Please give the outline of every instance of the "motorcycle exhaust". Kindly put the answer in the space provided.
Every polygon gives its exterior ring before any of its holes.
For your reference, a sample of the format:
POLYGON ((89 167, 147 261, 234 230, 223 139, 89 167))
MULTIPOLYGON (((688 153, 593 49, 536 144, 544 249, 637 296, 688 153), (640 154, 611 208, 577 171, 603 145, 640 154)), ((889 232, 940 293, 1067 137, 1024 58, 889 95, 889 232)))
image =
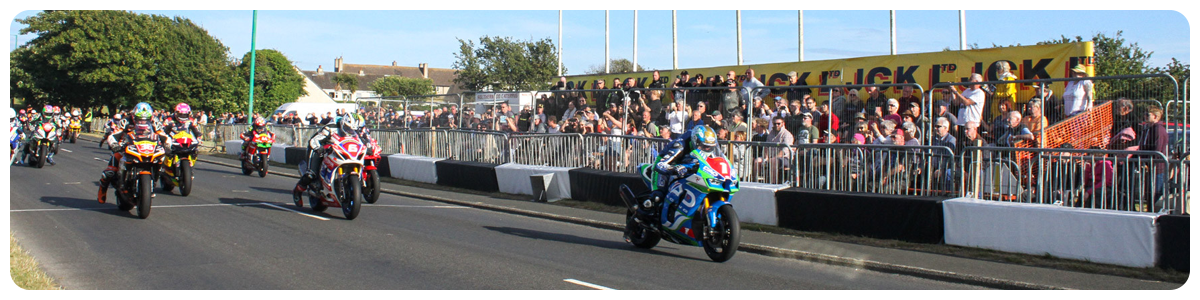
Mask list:
POLYGON ((633 193, 629 187, 625 184, 621 184, 619 188, 619 192, 621 200, 625 202, 626 206, 629 210, 633 210, 636 203, 636 199, 633 193))

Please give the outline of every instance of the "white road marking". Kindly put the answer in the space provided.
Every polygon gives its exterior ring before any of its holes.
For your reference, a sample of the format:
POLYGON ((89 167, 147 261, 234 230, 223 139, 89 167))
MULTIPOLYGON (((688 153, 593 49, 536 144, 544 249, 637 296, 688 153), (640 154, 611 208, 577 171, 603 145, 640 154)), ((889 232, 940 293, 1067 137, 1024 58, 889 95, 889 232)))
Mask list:
POLYGON ((330 219, 326 218, 301 212, 299 211, 287 208, 273 204, 269 203, 262 203, 262 205, 270 206, 273 207, 285 210, 294 212, 298 214, 321 220, 328 220, 330 219))
POLYGON ((231 190, 231 192, 238 193, 247 193, 250 191, 248 190, 231 190))
POLYGON ((573 279, 564 279, 563 281, 595 289, 600 290, 614 290, 614 289, 603 286, 598 285, 573 279))
POLYGON ((100 158, 93 157, 95 158, 92 159, 99 161, 103 161, 107 162, 108 161, 100 158))
POLYGON ((69 185, 77 185, 82 183, 80 182, 64 182, 64 184, 69 185))
POLYGON ((377 204, 365 204, 363 205, 370 206, 392 207, 413 208, 469 208, 464 206, 442 205, 399 205, 377 204))
POLYGON ((60 150, 68 152, 68 153, 73 152, 73 151, 66 149, 61 149, 60 147, 60 150))
MULTIPOLYGON (((35 212, 58 211, 80 211, 93 210, 112 209, 116 207, 101 207, 97 208, 63 208, 41 209, 24 209, 10 210, 10 212, 35 212)), ((180 205, 153 205, 152 208, 169 208, 192 207, 224 206, 256 205, 261 203, 239 204, 223 204, 202 204, 180 205)))

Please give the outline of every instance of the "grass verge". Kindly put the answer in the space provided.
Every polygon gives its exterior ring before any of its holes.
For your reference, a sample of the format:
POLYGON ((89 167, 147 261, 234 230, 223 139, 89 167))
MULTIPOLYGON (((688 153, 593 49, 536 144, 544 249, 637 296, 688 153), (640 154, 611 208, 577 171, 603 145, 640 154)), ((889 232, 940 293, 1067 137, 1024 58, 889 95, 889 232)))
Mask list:
POLYGON ((12 279, 17 286, 23 289, 30 290, 59 290, 63 288, 58 286, 40 267, 36 260, 18 244, 14 234, 10 231, 10 274, 12 279))

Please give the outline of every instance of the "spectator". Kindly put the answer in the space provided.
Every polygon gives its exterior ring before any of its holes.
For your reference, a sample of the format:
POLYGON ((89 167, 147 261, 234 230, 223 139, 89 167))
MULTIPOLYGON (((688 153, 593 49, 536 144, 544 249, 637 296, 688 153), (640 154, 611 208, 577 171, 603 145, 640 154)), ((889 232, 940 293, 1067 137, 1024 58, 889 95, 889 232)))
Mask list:
POLYGON ((696 109, 691 111, 690 117, 684 127, 684 131, 690 131, 694 127, 698 125, 705 125, 703 118, 702 118, 706 110, 706 104, 703 102, 697 102, 696 105, 696 109))
POLYGON ((919 139, 921 135, 920 131, 913 122, 906 122, 902 123, 903 133, 903 145, 908 146, 920 146, 920 141, 919 139))
POLYGON ((802 122, 802 108, 800 100, 792 100, 789 106, 789 110, 793 113, 788 116, 784 118, 785 122, 785 127, 791 132, 795 133, 798 128, 802 122))
MULTIPOLYGON (((821 117, 816 121, 818 130, 823 133, 823 134, 819 140, 822 143, 833 143, 837 141, 833 133, 838 131, 840 121, 837 115, 833 114, 829 111, 829 101, 826 100, 819 106, 817 110, 821 117)), ((807 95, 811 100, 811 96, 807 95)))
POLYGON ((847 93, 847 102, 845 106, 845 113, 852 114, 861 112, 866 114, 865 109, 866 105, 864 101, 859 97, 857 89, 850 89, 847 93))
POLYGON ((936 111, 934 117, 937 118, 945 118, 949 120, 951 125, 950 132, 959 132, 958 120, 956 116, 949 112, 949 100, 945 100, 951 98, 949 89, 943 89, 943 96, 944 94, 943 100, 936 102, 936 111))
POLYGON ((599 79, 594 81, 593 89, 598 91, 593 91, 591 100, 593 101, 594 106, 596 110, 607 108, 608 91, 599 91, 606 89, 604 81, 599 79))
POLYGON ((896 128, 897 124, 895 122, 888 120, 883 120, 883 121, 876 123, 872 129, 872 133, 874 137, 874 141, 873 144, 878 144, 883 145, 894 144, 894 141, 890 138, 894 135, 896 128))
POLYGON ((547 130, 546 124, 543 124, 540 118, 533 118, 531 122, 530 128, 528 132, 533 133, 548 133, 548 128, 547 130))
POLYGON ((719 131, 720 129, 724 129, 728 130, 728 124, 724 120, 722 113, 719 111, 713 111, 709 119, 710 120, 705 122, 715 131, 719 131))
MULTIPOLYGON (((999 114, 997 114, 990 124, 991 126, 991 132, 994 134, 999 131, 1000 128, 1008 127, 1007 122, 1009 112, 1013 111, 1011 102, 1005 100, 1000 102, 997 107, 999 114)), ((997 135, 991 136, 993 139, 999 136, 997 135)))
POLYGON ((1022 120, 1023 125, 1030 129, 1030 131, 1036 134, 1048 126, 1047 120, 1042 114, 1042 108, 1040 98, 1034 98, 1027 102, 1027 115, 1022 120))
POLYGON ((865 109, 868 116, 873 115, 883 117, 884 107, 887 103, 888 98, 884 96, 881 90, 874 86, 867 86, 865 89, 867 96, 865 109))
MULTIPOLYGON (((768 119, 773 119, 776 117, 783 118, 787 118, 791 114, 787 107, 787 101, 776 95, 775 100, 776 109, 769 115, 768 119)), ((773 126, 768 129, 774 129, 773 126)))
POLYGON ((847 119, 847 117, 851 116, 857 111, 851 111, 847 110, 847 100, 845 96, 843 96, 842 88, 831 88, 830 91, 830 98, 834 100, 831 101, 831 112, 836 115, 837 115, 839 119, 847 119))
POLYGON ((741 99, 748 99, 765 97, 770 91, 766 89, 761 89, 755 90, 755 88, 764 86, 762 82, 758 80, 753 69, 748 67, 744 74, 744 78, 741 83, 742 89, 740 93, 741 99))
POLYGON ((817 108, 816 101, 811 95, 805 94, 801 100, 802 104, 801 111, 797 111, 793 110, 792 113, 795 114, 803 112, 808 112, 813 116, 814 120, 818 120, 822 118, 823 113, 819 112, 817 108))
POLYGON ((800 81, 800 80, 796 71, 792 71, 787 73, 788 79, 788 85, 793 88, 788 89, 786 93, 786 98, 789 100, 800 100, 805 99, 805 96, 812 94, 810 88, 799 88, 796 86, 803 86, 807 83, 800 81))
MULTIPOLYGON (((1018 90, 1015 83, 1009 82, 1007 83, 997 84, 993 93, 992 104, 990 105, 990 113, 994 116, 1000 117, 1008 114, 1007 111, 998 110, 1001 102, 1007 101, 1010 106, 1008 110, 1018 110, 1018 107, 1014 105, 1016 102, 1016 94, 1018 90)), ((1006 61, 998 61, 994 64, 997 76, 995 80, 1002 81, 1013 81, 1019 79, 1010 72, 1010 64, 1006 61)))
MULTIPOLYGON (((956 114, 959 118, 957 125, 964 125, 968 122, 981 122, 982 112, 986 95, 979 84, 973 84, 961 93, 957 92, 957 88, 954 86, 948 87, 951 91, 950 95, 953 103, 960 106, 959 112, 956 114)), ((977 72, 970 75, 970 82, 978 83, 982 81, 982 77, 977 72)))
MULTIPOLYGON (((1163 112, 1160 108, 1152 106, 1146 110, 1145 117, 1145 122, 1141 126, 1141 130, 1138 135, 1138 150, 1143 151, 1155 151, 1160 153, 1165 157, 1169 157, 1167 150, 1168 137, 1165 125, 1161 120, 1163 112)), ((1156 197, 1164 192, 1163 188, 1166 177, 1166 168, 1164 163, 1158 160, 1154 165, 1155 172, 1154 191, 1156 197)), ((1157 156, 1147 156, 1146 159, 1152 159, 1157 156)))
POLYGON ((684 133, 684 127, 690 115, 690 111, 683 101, 675 101, 668 104, 667 117, 669 124, 669 130, 674 135, 679 135, 684 133))
MULTIPOLYGON (((1068 81, 1063 94, 1064 118, 1076 115, 1083 112, 1090 112, 1092 108, 1093 94, 1093 84, 1091 80, 1078 80, 1076 81, 1068 81)), ((1085 66, 1078 64, 1071 69, 1073 78, 1082 78, 1087 76, 1085 66)))
MULTIPOLYGON (((1114 110, 1113 125, 1110 129, 1110 136, 1114 136, 1119 132, 1126 128, 1137 127, 1138 124, 1136 120, 1138 116, 1134 113, 1134 106, 1131 100, 1125 97, 1120 97, 1115 104, 1116 108, 1114 110)), ((1135 132, 1140 132, 1139 128, 1133 128, 1135 132)))
POLYGON ((744 120, 743 114, 733 114, 731 120, 732 118, 732 124, 733 126, 731 130, 733 136, 736 137, 740 135, 743 138, 734 140, 738 141, 745 141, 747 136, 750 134, 750 129, 744 120))
POLYGON ((885 112, 882 116, 882 120, 890 120, 900 125, 903 121, 899 114, 899 102, 895 99, 886 99, 886 108, 885 112))
POLYGON ((898 98, 899 106, 899 111, 909 111, 910 107, 916 105, 920 105, 922 97, 915 94, 912 86, 907 85, 902 87, 902 96, 898 98))
POLYGON ((1028 140, 1033 140, 1033 134, 1029 129, 1020 123, 1021 117, 1020 113, 1016 111, 1012 111, 1008 113, 1007 121, 1002 124, 1004 125, 994 129, 993 133, 996 137, 995 141, 995 145, 999 147, 1014 147, 1019 141, 1028 140))
MULTIPOLYGON (((939 117, 933 127, 933 131, 934 133, 931 140, 930 145, 935 146, 943 146, 952 149, 958 148, 956 138, 952 135, 949 134, 951 122, 946 118, 939 117)), ((950 153, 937 153, 944 155, 950 155, 950 153)))
MULTIPOLYGON (((793 138, 795 145, 811 143, 815 143, 819 136, 819 131, 812 123, 812 115, 808 113, 801 113, 801 124, 797 127, 793 138)), ((786 125, 784 129, 786 132, 786 125)))
POLYGON ((740 104, 740 99, 738 98, 736 81, 732 79, 728 79, 722 84, 729 89, 720 91, 721 98, 720 102, 722 111, 727 114, 731 114, 735 112, 740 104))

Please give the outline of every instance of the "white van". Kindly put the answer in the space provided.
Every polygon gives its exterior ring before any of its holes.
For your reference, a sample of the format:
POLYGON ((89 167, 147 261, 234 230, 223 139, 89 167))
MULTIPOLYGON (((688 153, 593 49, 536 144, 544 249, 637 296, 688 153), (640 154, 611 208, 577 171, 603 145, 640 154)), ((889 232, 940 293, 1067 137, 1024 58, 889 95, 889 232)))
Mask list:
POLYGON ((317 114, 318 118, 329 112, 334 112, 339 109, 343 109, 347 112, 354 112, 356 109, 356 104, 352 103, 304 103, 292 102, 280 105, 272 114, 279 113, 283 116, 293 114, 300 118, 304 125, 310 125, 305 119, 309 113, 313 113, 317 114))

